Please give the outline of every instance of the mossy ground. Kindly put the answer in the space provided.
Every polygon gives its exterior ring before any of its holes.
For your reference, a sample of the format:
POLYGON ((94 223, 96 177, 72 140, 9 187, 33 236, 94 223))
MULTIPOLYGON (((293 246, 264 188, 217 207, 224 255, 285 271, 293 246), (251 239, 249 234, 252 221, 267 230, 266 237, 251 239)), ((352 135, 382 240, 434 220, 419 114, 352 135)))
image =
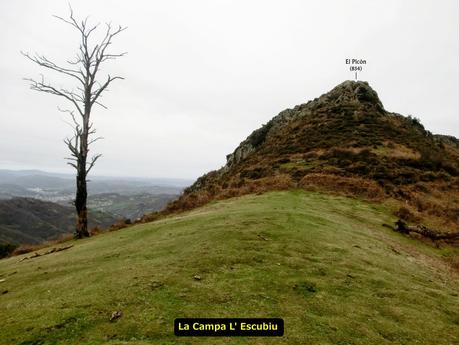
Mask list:
POLYGON ((297 191, 252 195, 216 202, 187 213, 74 242, 74 248, 20 262, 21 256, 0 260, 0 292, 9 291, 0 296, 0 344, 459 344, 459 276, 446 265, 443 257, 457 253, 449 249, 436 249, 393 232, 381 225, 395 220, 383 206, 359 201, 354 199, 297 191), (173 335, 173 320, 178 317, 282 317, 285 321, 285 335, 281 338, 178 338, 173 335), (121 310, 123 314, 115 323, 108 320, 114 310, 121 310), (193 279, 198 274, 202 280, 193 279))

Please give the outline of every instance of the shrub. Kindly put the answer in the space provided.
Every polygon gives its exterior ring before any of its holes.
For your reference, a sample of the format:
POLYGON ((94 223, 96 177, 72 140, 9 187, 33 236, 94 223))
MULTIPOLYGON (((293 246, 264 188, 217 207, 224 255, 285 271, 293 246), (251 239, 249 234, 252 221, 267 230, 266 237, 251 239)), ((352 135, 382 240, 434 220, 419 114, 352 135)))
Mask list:
POLYGON ((128 219, 124 218, 126 219, 121 219, 117 221, 117 222, 113 224, 109 227, 108 231, 115 231, 128 227, 132 223, 130 219, 128 219))
POLYGON ((13 243, 7 242, 0 242, 0 258, 3 258, 8 256, 11 255, 18 246, 18 245, 13 243))
POLYGON ((90 235, 93 236, 97 235, 103 232, 103 229, 101 227, 97 226, 93 227, 90 231, 90 235))
POLYGON ((419 118, 409 115, 408 114, 407 118, 406 118, 411 125, 419 128, 423 130, 425 130, 424 127, 421 122, 419 118))
POLYGON ((259 147, 266 139, 266 137, 274 122, 270 121, 266 124, 265 124, 260 128, 252 132, 252 133, 248 138, 251 145, 255 148, 259 147))
POLYGON ((403 206, 399 208, 395 213, 396 216, 401 219, 408 222, 415 222, 419 221, 419 217, 418 217, 411 212, 407 207, 403 206))

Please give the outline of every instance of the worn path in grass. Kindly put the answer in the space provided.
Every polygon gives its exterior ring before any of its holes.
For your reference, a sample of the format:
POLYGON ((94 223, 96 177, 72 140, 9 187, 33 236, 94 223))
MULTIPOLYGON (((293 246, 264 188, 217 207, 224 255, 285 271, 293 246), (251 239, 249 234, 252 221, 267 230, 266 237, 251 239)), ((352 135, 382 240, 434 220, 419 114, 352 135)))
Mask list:
POLYGON ((253 195, 217 202, 184 214, 75 242, 73 247, 64 251, 20 262, 21 256, 0 260, 0 292, 9 291, 0 295, 0 344, 459 344, 459 276, 443 261, 446 256, 456 254, 450 249, 436 249, 393 232, 381 225, 394 220, 383 206, 341 197, 295 191, 253 195), (173 335, 173 320, 177 317, 282 317, 285 321, 285 336, 281 338, 178 338, 173 335), (119 309, 123 314, 116 322, 109 322, 110 314, 119 309), (202 280, 193 279, 198 274, 202 280))

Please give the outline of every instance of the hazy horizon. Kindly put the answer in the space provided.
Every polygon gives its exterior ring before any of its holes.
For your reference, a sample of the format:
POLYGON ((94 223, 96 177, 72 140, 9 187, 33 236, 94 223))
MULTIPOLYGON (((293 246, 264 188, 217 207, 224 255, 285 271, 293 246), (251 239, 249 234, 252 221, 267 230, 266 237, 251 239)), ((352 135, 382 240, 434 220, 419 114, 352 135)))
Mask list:
MULTIPOLYGON (((153 181, 158 180, 168 181, 171 183, 175 182, 181 186, 187 186, 191 184, 195 179, 179 178, 170 177, 154 176, 141 176, 119 175, 92 174, 91 174, 89 179, 95 179, 130 180, 143 180, 145 181, 149 180, 153 181)), ((38 173, 38 175, 44 174, 45 175, 49 175, 66 178, 73 179, 75 178, 75 173, 71 171, 65 170, 60 171, 58 170, 52 170, 30 169, 11 169, 0 167, 0 173, 9 172, 21 174, 22 173, 38 173)))
MULTIPOLYGON (((459 43, 455 38, 459 28, 457 17, 459 3, 455 1, 337 1, 252 1, 176 1, 160 2, 142 1, 127 3, 123 1, 95 2, 86 0, 71 3, 78 19, 89 15, 93 23, 109 21, 129 27, 113 43, 113 52, 127 51, 128 55, 107 64, 107 71, 127 78, 113 83, 103 100, 108 109, 95 108, 92 117, 99 134, 105 138, 94 146, 93 152, 103 154, 91 174, 100 176, 192 179, 224 165, 228 154, 253 131, 283 110, 316 98, 345 80, 354 78, 344 62, 346 58, 365 58, 368 62, 358 79, 367 81, 377 91, 386 110, 417 117, 432 133, 459 136, 459 119, 456 106, 457 82, 459 78, 459 43)), ((72 58, 79 42, 75 32, 51 15, 68 16, 68 3, 56 0, 32 1, 0 2, 0 41, 4 48, 0 57, 2 114, 0 118, 0 169, 36 169, 53 172, 73 173, 63 158, 69 155, 62 139, 71 134, 66 117, 56 109, 67 105, 57 97, 32 91, 23 77, 37 78, 42 72, 49 81, 62 82, 53 72, 40 69, 20 55, 20 50, 43 54, 59 63, 72 58)))

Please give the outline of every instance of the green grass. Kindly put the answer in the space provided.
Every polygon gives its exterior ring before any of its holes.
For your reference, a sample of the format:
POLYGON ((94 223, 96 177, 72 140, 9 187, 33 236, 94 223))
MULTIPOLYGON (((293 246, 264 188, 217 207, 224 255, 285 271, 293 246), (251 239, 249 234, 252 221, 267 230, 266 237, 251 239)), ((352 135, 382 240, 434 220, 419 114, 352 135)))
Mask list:
POLYGON ((341 197, 296 191, 292 192, 276 192, 221 201, 184 214, 75 242, 75 246, 65 251, 19 262, 20 256, 0 261, 0 291, 9 290, 0 296, 0 344, 459 344, 459 277, 443 262, 443 256, 452 253, 430 247, 395 233, 380 224, 393 221, 389 211, 382 206, 341 197), (178 317, 282 317, 285 321, 285 335, 281 338, 178 338, 173 335, 173 320, 178 317), (109 322, 110 314, 119 309, 124 315, 115 322, 109 322), (203 280, 194 280, 194 275, 200 275, 203 280))

